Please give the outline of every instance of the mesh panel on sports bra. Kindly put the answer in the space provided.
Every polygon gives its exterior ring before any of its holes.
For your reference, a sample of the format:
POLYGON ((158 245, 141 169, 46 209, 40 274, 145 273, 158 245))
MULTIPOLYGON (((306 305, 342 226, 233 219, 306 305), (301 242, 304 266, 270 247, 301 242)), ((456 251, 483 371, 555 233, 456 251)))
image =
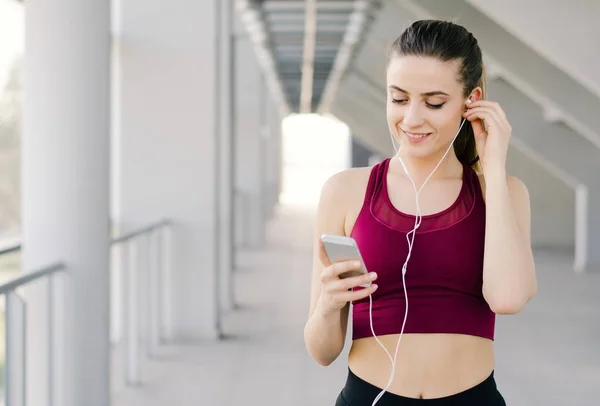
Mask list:
MULTIPOLYGON (((421 216, 421 224, 417 230, 417 234, 426 233, 447 228, 459 222, 468 216, 473 209, 478 193, 474 188, 478 183, 477 175, 472 168, 463 165, 463 177, 461 189, 455 201, 447 208, 437 213, 421 216)), ((395 208, 390 199, 387 186, 387 174, 390 158, 381 164, 381 169, 377 175, 376 186, 377 190, 372 190, 369 208, 372 216, 380 222, 388 227, 405 233, 410 231, 414 228, 415 222, 415 216, 402 212, 395 208)))

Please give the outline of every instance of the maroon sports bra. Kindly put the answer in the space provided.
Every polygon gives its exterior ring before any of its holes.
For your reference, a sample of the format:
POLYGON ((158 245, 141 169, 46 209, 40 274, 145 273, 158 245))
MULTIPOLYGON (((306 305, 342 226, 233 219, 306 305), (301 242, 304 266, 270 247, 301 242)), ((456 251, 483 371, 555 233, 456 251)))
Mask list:
MULTIPOLYGON (((495 316, 482 295, 482 283, 486 210, 477 173, 471 167, 464 165, 462 186, 458 197, 450 207, 438 213, 422 216, 422 221, 414 239, 414 243, 405 278, 408 295, 408 313, 404 333, 454 333, 471 335, 494 339, 495 316)), ((373 167, 367 188, 364 203, 354 226, 351 236, 356 240, 368 270, 376 272, 378 289, 372 294, 373 306, 372 310, 373 330, 377 336, 400 333, 405 315, 405 303, 402 270, 408 251, 406 233, 413 229, 416 217, 399 211, 391 204, 387 187, 388 158, 373 167)), ((369 315, 369 297, 353 302, 353 339, 372 336, 369 315)))

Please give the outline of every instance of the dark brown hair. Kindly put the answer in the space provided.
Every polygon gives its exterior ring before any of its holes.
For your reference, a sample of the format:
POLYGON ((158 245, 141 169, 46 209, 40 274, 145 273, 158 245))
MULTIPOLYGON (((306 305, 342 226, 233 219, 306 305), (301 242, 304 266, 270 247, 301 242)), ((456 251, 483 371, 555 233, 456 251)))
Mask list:
MULTIPOLYGON (((464 98, 468 97, 472 90, 479 86, 482 90, 482 99, 486 98, 486 80, 481 50, 475 37, 464 27, 448 21, 430 20, 422 20, 412 23, 392 44, 388 53, 388 64, 393 57, 406 55, 434 57, 444 62, 457 60, 461 61, 458 74, 458 80, 463 86, 464 98)), ((469 122, 465 122, 454 144, 454 152, 461 163, 471 166, 478 166, 478 158, 472 127, 469 122)))

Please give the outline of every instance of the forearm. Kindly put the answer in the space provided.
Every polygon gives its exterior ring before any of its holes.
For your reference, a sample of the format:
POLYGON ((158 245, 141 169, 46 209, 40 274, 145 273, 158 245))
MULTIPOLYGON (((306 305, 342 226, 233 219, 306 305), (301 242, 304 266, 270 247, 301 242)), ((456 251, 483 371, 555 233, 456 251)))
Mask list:
POLYGON ((347 308, 331 313, 323 313, 318 306, 305 325, 304 334, 305 344, 310 355, 314 359, 321 365, 326 366, 332 363, 339 355, 344 347, 346 327, 346 322, 344 319, 347 315, 347 308))
POLYGON ((502 314, 513 314, 519 312, 536 291, 535 268, 530 245, 524 237, 525 229, 521 231, 511 196, 509 184, 504 170, 493 170, 485 174, 486 188, 486 223, 484 268, 483 279, 484 283, 483 292, 485 297, 493 311, 502 314))

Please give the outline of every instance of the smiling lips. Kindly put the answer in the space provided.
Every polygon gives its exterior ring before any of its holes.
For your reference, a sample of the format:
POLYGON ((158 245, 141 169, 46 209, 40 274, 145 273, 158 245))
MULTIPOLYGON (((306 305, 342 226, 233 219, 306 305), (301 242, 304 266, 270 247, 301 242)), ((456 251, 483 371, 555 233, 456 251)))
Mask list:
POLYGON ((407 137, 410 142, 415 143, 421 142, 428 137, 432 133, 415 133, 409 132, 402 130, 403 132, 407 137))

